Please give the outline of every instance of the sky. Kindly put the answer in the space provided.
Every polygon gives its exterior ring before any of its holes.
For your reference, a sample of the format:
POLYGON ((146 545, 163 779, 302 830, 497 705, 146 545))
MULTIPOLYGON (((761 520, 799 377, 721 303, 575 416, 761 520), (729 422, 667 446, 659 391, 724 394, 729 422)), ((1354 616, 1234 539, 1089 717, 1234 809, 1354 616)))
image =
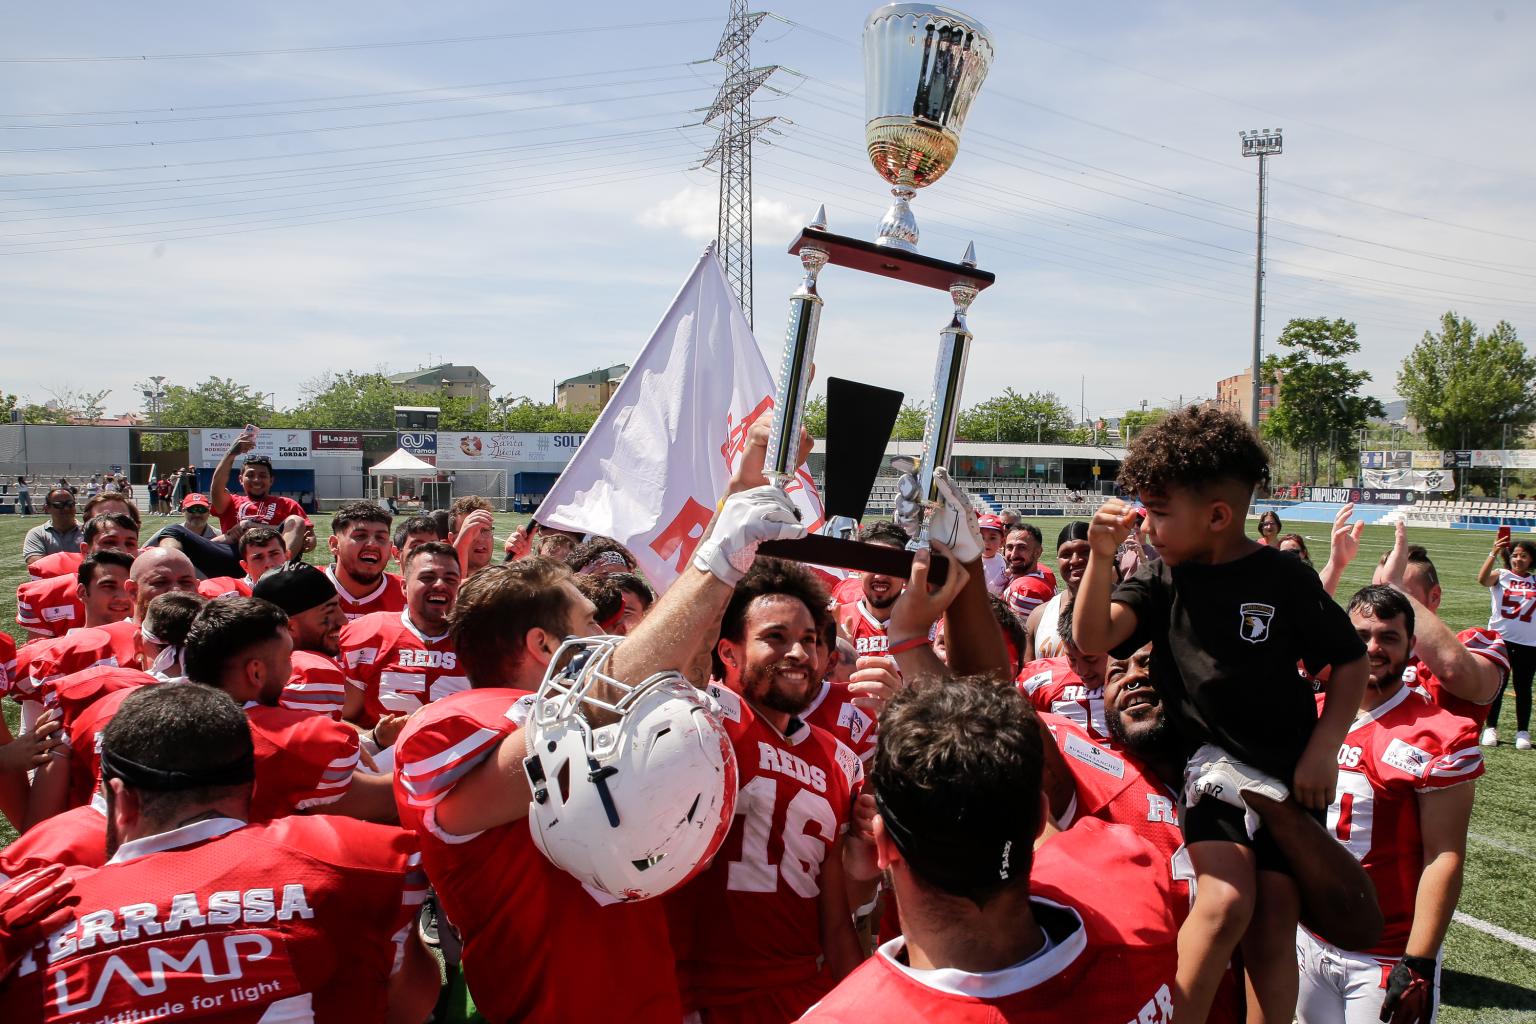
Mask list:
MULTIPOLYGON (((0 388, 39 402, 65 392, 110 389, 110 413, 139 408, 138 383, 155 374, 182 385, 228 375, 290 406, 325 371, 403 370, 448 361, 478 365, 501 395, 546 400, 555 380, 634 358, 715 231, 717 174, 698 166, 716 133, 698 124, 724 75, 711 58, 729 7, 725 2, 539 8, 535 19, 503 3, 82 4, 16 7, 0 48, 0 388)), ((1216 381, 1248 366, 1252 333, 1257 160, 1240 157, 1240 129, 1283 128, 1286 152, 1270 161, 1266 351, 1290 317, 1341 317, 1357 323, 1372 394, 1391 400, 1401 359, 1447 309, 1536 338, 1536 142, 1526 127, 1536 84, 1536 7, 1478 2, 1230 5, 1164 2, 1035 5, 963 0, 994 37, 995 63, 968 117, 955 169, 912 201, 925 253, 957 260, 970 240, 998 283, 973 305, 967 405, 1004 390, 1050 390, 1091 418, 1214 395, 1216 381)), ((777 119, 754 150, 754 324, 772 367, 800 266, 784 247, 823 202, 833 231, 870 238, 890 196, 864 156, 861 33, 870 3, 782 0, 755 33, 753 62, 780 66, 754 98, 753 116, 777 119)), ((856 378, 926 399, 938 334, 950 314, 945 296, 830 267, 824 274, 818 375, 856 378)))

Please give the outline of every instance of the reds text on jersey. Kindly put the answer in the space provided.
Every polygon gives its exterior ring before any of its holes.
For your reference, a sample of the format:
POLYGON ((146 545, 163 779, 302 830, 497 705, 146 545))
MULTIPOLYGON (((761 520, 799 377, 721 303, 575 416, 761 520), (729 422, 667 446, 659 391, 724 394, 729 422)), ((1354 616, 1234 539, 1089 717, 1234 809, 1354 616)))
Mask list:
POLYGON ((427 637, 410 621, 408 612, 375 612, 347 624, 341 632, 342 659, 349 683, 364 693, 364 720, 369 725, 384 714, 407 714, 433 701, 470 688, 447 634, 427 637))
POLYGON ((1108 742, 1110 738, 1105 721, 1103 686, 1090 687, 1072 670, 1068 657, 1064 656, 1041 659, 1024 666, 1018 675, 1018 688, 1037 710, 1056 714, 1069 719, 1085 729, 1099 742, 1108 742))
POLYGON ((221 529, 226 532, 233 528, 238 521, 253 520, 259 523, 280 528, 289 516, 297 516, 308 523, 308 516, 297 502, 284 496, 270 495, 256 501, 243 494, 231 494, 224 512, 218 515, 221 529))
POLYGON ((1385 924, 1379 944, 1365 952, 1373 956, 1402 957, 1410 931, 1423 861, 1418 796, 1471 782, 1485 773, 1475 723, 1436 706, 1406 685, 1373 712, 1360 714, 1340 748, 1337 795, 1327 814, 1327 829, 1357 857, 1375 885, 1385 924))
POLYGON ((445 914, 464 937, 463 965, 466 981, 480 1012, 492 1021, 622 1021, 640 1024, 677 1024, 682 1015, 661 902, 605 903, 537 851, 525 818, 470 835, 448 834, 437 822, 436 809, 464 776, 481 764, 526 717, 533 695, 516 689, 480 688, 457 693, 426 706, 411 717, 396 743, 394 788, 402 825, 420 835, 424 866, 445 914))
POLYGON ((1032 913, 1054 944, 1045 954, 1014 967, 978 975, 955 970, 915 970, 906 963, 903 939, 889 941, 801 1019, 808 1024, 869 1024, 873 1022, 942 1022, 946 1024, 1060 1024, 1066 1020, 1102 1024, 1170 1024, 1173 1019, 1172 991, 1177 957, 1177 929, 1169 910, 1170 893, 1158 862, 1161 854, 1128 829, 1089 819, 1049 840, 1036 852, 1029 883, 1032 913))
MULTIPOLYGON (((822 949, 818 922, 821 866, 846 829, 854 793, 863 780, 862 765, 854 752, 827 732, 794 721, 790 737, 782 736, 735 693, 716 683, 707 689, 721 709, 723 723, 736 751, 740 783, 734 823, 711 865, 666 899, 685 1009, 741 1003, 765 991, 817 986, 822 949)), ((819 991, 811 991, 804 1005, 814 1001, 819 991)))
POLYGON ((885 654, 889 645, 886 623, 876 619, 862 598, 854 602, 838 606, 835 615, 840 633, 853 644, 859 656, 885 654))
POLYGON ((351 1021, 384 1019, 386 990, 407 921, 424 894, 410 835, 397 828, 332 817, 297 817, 259 826, 228 818, 205 819, 170 832, 125 843, 104 867, 70 869, 79 901, 69 921, 21 959, 0 986, 0 1015, 7 1019, 76 1022, 151 1020, 254 1022, 260 1020, 351 1021))

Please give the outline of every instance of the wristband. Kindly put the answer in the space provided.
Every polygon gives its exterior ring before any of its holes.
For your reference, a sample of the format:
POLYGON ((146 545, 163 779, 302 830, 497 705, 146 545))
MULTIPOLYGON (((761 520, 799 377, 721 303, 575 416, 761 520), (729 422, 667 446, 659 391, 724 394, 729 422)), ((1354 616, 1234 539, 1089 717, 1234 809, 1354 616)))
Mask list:
POLYGON ((931 640, 925 635, 920 635, 893 645, 889 646, 886 653, 892 657, 924 646, 931 646, 931 640))

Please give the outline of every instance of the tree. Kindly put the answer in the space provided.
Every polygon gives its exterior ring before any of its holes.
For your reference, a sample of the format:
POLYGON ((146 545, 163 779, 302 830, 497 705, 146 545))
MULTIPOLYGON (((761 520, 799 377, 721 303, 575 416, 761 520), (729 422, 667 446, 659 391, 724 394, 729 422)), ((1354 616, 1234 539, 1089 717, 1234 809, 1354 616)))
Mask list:
POLYGON ((1119 426, 1120 434, 1123 443, 1127 443, 1143 430, 1161 421, 1169 415, 1169 410, 1162 408, 1127 410, 1121 417, 1119 426))
POLYGON ((295 424, 319 428, 340 428, 393 430, 395 426, 394 406, 421 406, 437 404, 418 394, 390 382, 385 374, 377 372, 365 373, 346 371, 341 373, 328 373, 304 383, 300 388, 301 402, 292 410, 290 417, 295 424))
POLYGON ((825 439, 827 430, 827 401, 825 395, 816 395, 807 399, 803 413, 803 425, 813 438, 825 439))
POLYGON ((12 413, 21 407, 21 400, 17 395, 0 391, 0 422, 7 423, 11 421, 12 413))
POLYGON ((160 424, 166 426, 228 428, 240 428, 251 422, 261 426, 272 426, 274 417, 264 395, 229 378, 211 377, 192 387, 172 384, 165 386, 160 405, 160 424))
POLYGON ((1385 415, 1380 400, 1361 394, 1361 388, 1372 379, 1368 372, 1351 369, 1345 358, 1360 352, 1355 324, 1341 319, 1294 319, 1290 321, 1277 339, 1280 346, 1290 351, 1284 356, 1270 357, 1261 373, 1272 382, 1278 379, 1277 400, 1264 427, 1265 433, 1309 454, 1313 482, 1317 477, 1318 451, 1325 446, 1337 445, 1336 450, 1353 450, 1359 431, 1371 417, 1385 415))
POLYGON ((1073 427, 1072 411, 1052 392, 1033 392, 1022 396, 1009 387, 1002 394, 979 403, 961 412, 957 431, 959 439, 980 441, 1034 442, 1038 437, 1041 442, 1059 441, 1066 437, 1073 427))
POLYGON ((892 440, 922 440, 925 431, 928 412, 927 403, 904 402, 898 413, 892 436, 892 440))
POLYGON ((1439 334, 1427 331, 1405 360, 1397 378, 1398 391, 1405 398, 1407 414, 1422 426, 1433 446, 1442 449, 1501 448, 1507 433, 1514 435, 1536 420, 1536 402, 1532 389, 1536 379, 1536 365, 1508 322, 1500 321, 1491 332, 1482 335, 1471 320, 1448 311, 1441 319, 1439 334))

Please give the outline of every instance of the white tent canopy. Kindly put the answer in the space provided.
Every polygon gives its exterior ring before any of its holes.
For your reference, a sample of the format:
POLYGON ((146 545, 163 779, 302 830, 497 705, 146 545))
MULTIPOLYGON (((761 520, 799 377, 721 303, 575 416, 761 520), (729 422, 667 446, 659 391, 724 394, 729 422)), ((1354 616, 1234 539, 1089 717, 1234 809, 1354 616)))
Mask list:
POLYGON ((370 475, 405 476, 413 475, 434 476, 439 472, 437 467, 430 464, 402 449, 399 449, 383 461, 369 468, 370 475))

